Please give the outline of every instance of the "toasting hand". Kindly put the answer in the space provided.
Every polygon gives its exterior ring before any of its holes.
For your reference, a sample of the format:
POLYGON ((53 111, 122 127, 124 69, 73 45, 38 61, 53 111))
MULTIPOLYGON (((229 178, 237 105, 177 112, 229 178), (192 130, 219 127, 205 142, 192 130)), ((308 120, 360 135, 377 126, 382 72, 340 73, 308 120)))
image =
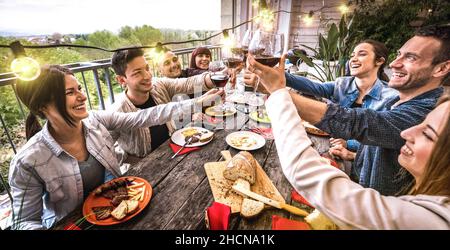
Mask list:
POLYGON ((257 79, 257 75, 260 79, 260 87, 262 84, 264 88, 269 94, 275 91, 286 87, 285 68, 284 63, 287 56, 285 53, 280 60, 279 66, 275 67, 269 67, 257 62, 254 57, 254 56, 249 53, 247 59, 248 70, 244 76, 244 83, 254 86, 257 79), (256 76, 251 76, 255 74, 256 76))

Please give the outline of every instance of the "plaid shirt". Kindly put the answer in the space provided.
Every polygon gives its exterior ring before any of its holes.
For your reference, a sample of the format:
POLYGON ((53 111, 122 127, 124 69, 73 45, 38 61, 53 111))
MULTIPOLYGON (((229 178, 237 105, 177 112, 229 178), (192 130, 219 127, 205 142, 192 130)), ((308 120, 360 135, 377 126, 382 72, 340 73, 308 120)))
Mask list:
MULTIPOLYGON (((301 92, 312 95, 326 98, 334 103, 338 103, 343 107, 351 107, 359 97, 360 93, 355 81, 355 77, 351 76, 338 78, 333 82, 328 82, 320 83, 314 82, 305 77, 297 76, 285 73, 287 86, 291 87, 301 92)), ((367 108, 375 110, 386 110, 385 101, 398 95, 398 91, 394 89, 387 87, 387 83, 377 78, 371 90, 363 97, 362 108, 367 108)), ((360 143, 356 140, 347 140, 347 149, 354 151, 358 150, 360 143)))
POLYGON ((443 94, 443 87, 440 87, 429 91, 397 106, 392 106, 399 100, 399 96, 386 101, 386 111, 376 111, 368 109, 354 108, 356 109, 344 108, 336 104, 328 104, 328 108, 324 118, 315 126, 329 133, 334 137, 348 139, 353 138, 361 142, 361 146, 358 151, 353 166, 352 173, 362 186, 372 188, 385 195, 394 195, 412 180, 411 174, 399 175, 401 167, 397 159, 401 148, 405 142, 400 136, 400 132, 406 129, 421 123, 429 112, 434 108, 438 98, 443 94))

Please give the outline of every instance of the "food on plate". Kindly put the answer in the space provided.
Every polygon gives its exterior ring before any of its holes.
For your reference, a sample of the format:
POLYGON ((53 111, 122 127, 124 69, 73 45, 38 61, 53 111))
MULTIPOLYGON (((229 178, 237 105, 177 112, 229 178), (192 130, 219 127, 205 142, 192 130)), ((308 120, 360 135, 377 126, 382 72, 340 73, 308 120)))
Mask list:
POLYGON ((325 136, 329 136, 329 134, 319 129, 308 122, 304 121, 302 121, 302 123, 305 128, 306 132, 314 135, 325 136))
POLYGON ((241 216, 242 216, 249 219, 255 217, 263 211, 264 207, 264 203, 260 201, 257 201, 252 199, 244 198, 242 203, 240 212, 241 216))
POLYGON ((107 183, 103 184, 94 190, 94 196, 101 196, 109 200, 111 206, 95 206, 91 208, 97 220, 105 220, 111 216, 118 220, 122 220, 125 216, 133 213, 137 211, 139 207, 139 201, 142 201, 145 191, 146 186, 144 182, 134 182, 135 178, 128 177, 126 178, 113 180, 107 183))
POLYGON ((227 116, 232 115, 237 112, 236 111, 235 108, 228 106, 221 105, 217 105, 217 106, 210 107, 205 110, 205 113, 210 116, 227 116))
POLYGON ((337 225, 333 223, 330 219, 316 209, 311 213, 303 219, 310 225, 313 230, 336 230, 338 229, 337 225))
POLYGON ((130 198, 128 195, 119 194, 115 196, 114 196, 111 201, 111 204, 115 207, 119 205, 123 200, 126 200, 130 198))
POLYGON ((236 147, 250 148, 258 143, 257 142, 254 138, 246 135, 243 136, 235 136, 230 139, 231 144, 236 147))
POLYGON ((135 200, 126 200, 127 208, 127 215, 133 214, 134 213, 138 210, 139 206, 139 201, 135 200))
POLYGON ((126 216, 134 213, 138 210, 139 206, 139 202, 135 200, 123 200, 111 213, 112 216, 117 220, 121 220, 126 216))
POLYGON ((92 207, 92 211, 93 211, 95 215, 97 220, 104 220, 110 217, 112 211, 114 207, 112 206, 99 206, 97 207, 92 207))
MULTIPOLYGON (((128 180, 124 179, 116 179, 118 180, 113 180, 109 182, 103 184, 94 190, 94 194, 97 195, 103 195, 107 193, 108 192, 108 194, 108 196, 116 192, 109 192, 111 190, 118 191, 115 189, 118 189, 120 187, 125 187, 127 183, 128 180)), ((105 198, 109 198, 110 197, 107 197, 105 198)))
POLYGON ((250 116, 250 118, 258 122, 267 123, 271 123, 271 122, 266 110, 264 109, 259 109, 259 110, 251 112, 249 116, 250 116))
POLYGON ((189 142, 189 144, 191 144, 199 142, 206 142, 210 140, 213 136, 214 133, 209 131, 200 131, 194 128, 189 128, 184 131, 182 131, 182 133, 184 137, 185 142, 189 142))
POLYGON ((194 135, 195 134, 199 134, 200 132, 195 128, 187 128, 181 132, 184 137, 186 138, 194 135))
POLYGON ((112 216, 117 220, 122 220, 127 214, 128 210, 128 206, 126 200, 123 200, 111 213, 112 216))
POLYGON ((228 163, 226 168, 223 173, 224 178, 235 181, 239 178, 241 178, 247 181, 251 184, 255 184, 256 174, 256 161, 250 153, 245 151, 241 151, 232 158, 228 163))
POLYGON ((213 137, 214 133, 209 131, 205 131, 205 133, 202 133, 199 139, 201 143, 202 142, 206 142, 208 141, 213 137))

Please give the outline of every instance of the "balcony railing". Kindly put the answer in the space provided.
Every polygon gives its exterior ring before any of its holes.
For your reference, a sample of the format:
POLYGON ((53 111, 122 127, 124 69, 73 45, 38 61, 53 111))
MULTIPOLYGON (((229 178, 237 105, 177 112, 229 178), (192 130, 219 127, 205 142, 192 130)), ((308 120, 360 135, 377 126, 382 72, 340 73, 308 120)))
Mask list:
MULTIPOLYGON (((105 110, 108 106, 114 102, 114 95, 123 90, 112 75, 113 74, 110 70, 111 64, 110 59, 105 59, 88 62, 80 62, 63 65, 71 69, 82 84, 86 94, 89 107, 90 110, 97 109, 105 110), (88 86, 93 86, 87 82, 91 79, 87 77, 92 77, 95 88, 95 91, 89 90, 88 86), (98 106, 95 106, 96 99, 98 102, 98 106), (109 103, 104 101, 109 99, 109 103)), ((26 112, 22 104, 19 99, 15 88, 16 78, 12 73, 4 73, 0 75, 0 88, 12 88, 21 117, 24 121, 23 124, 25 124, 26 112)), ((8 128, 8 124, 6 124, 3 113, 0 113, 0 123, 8 141, 15 155, 17 152, 17 148, 13 140, 15 136, 8 128)), ((172 51, 182 60, 182 68, 187 68, 189 64, 190 56, 192 52, 195 48, 185 48, 172 51)), ((211 50, 212 56, 212 61, 221 59, 221 47, 216 45, 217 46, 206 46, 211 50)), ((156 63, 153 63, 153 76, 158 76, 156 63)), ((8 156, 1 156, 0 160, 0 164, 7 160, 8 156)))

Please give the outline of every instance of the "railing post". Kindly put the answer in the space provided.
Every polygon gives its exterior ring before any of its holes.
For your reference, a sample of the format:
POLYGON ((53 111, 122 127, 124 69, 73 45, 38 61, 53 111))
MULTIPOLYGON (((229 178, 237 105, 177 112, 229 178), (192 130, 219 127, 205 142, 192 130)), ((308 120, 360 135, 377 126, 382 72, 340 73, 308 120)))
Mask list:
POLYGON ((87 86, 86 81, 84 74, 84 72, 82 71, 80 72, 82 76, 83 82, 85 88, 88 101, 90 109, 91 111, 92 109, 92 104, 90 99, 89 90, 87 86))
POLYGON ((7 128, 2 117, 2 115, 0 115, 0 120, 2 124, 3 130, 4 128, 5 133, 7 136, 8 140, 10 143, 15 154, 17 153, 16 150, 14 143, 11 138, 10 136, 7 128))
POLYGON ((104 68, 104 70, 106 78, 106 82, 109 90, 110 96, 109 95, 110 103, 113 104, 115 102, 114 97, 113 89, 111 83, 110 75, 109 72, 109 68, 107 67, 108 68, 104 68))
POLYGON ((93 69, 94 81, 96 85, 98 95, 101 109, 104 110, 105 110, 105 106, 102 93, 99 79, 98 75, 98 71, 95 69, 93 69))
POLYGON ((25 113, 23 109, 22 104, 17 94, 16 87, 15 89, 15 84, 13 84, 15 83, 11 84, 11 86, 14 92, 15 96, 16 99, 19 105, 19 108, 21 113, 24 120, 26 120, 26 118, 25 113))

